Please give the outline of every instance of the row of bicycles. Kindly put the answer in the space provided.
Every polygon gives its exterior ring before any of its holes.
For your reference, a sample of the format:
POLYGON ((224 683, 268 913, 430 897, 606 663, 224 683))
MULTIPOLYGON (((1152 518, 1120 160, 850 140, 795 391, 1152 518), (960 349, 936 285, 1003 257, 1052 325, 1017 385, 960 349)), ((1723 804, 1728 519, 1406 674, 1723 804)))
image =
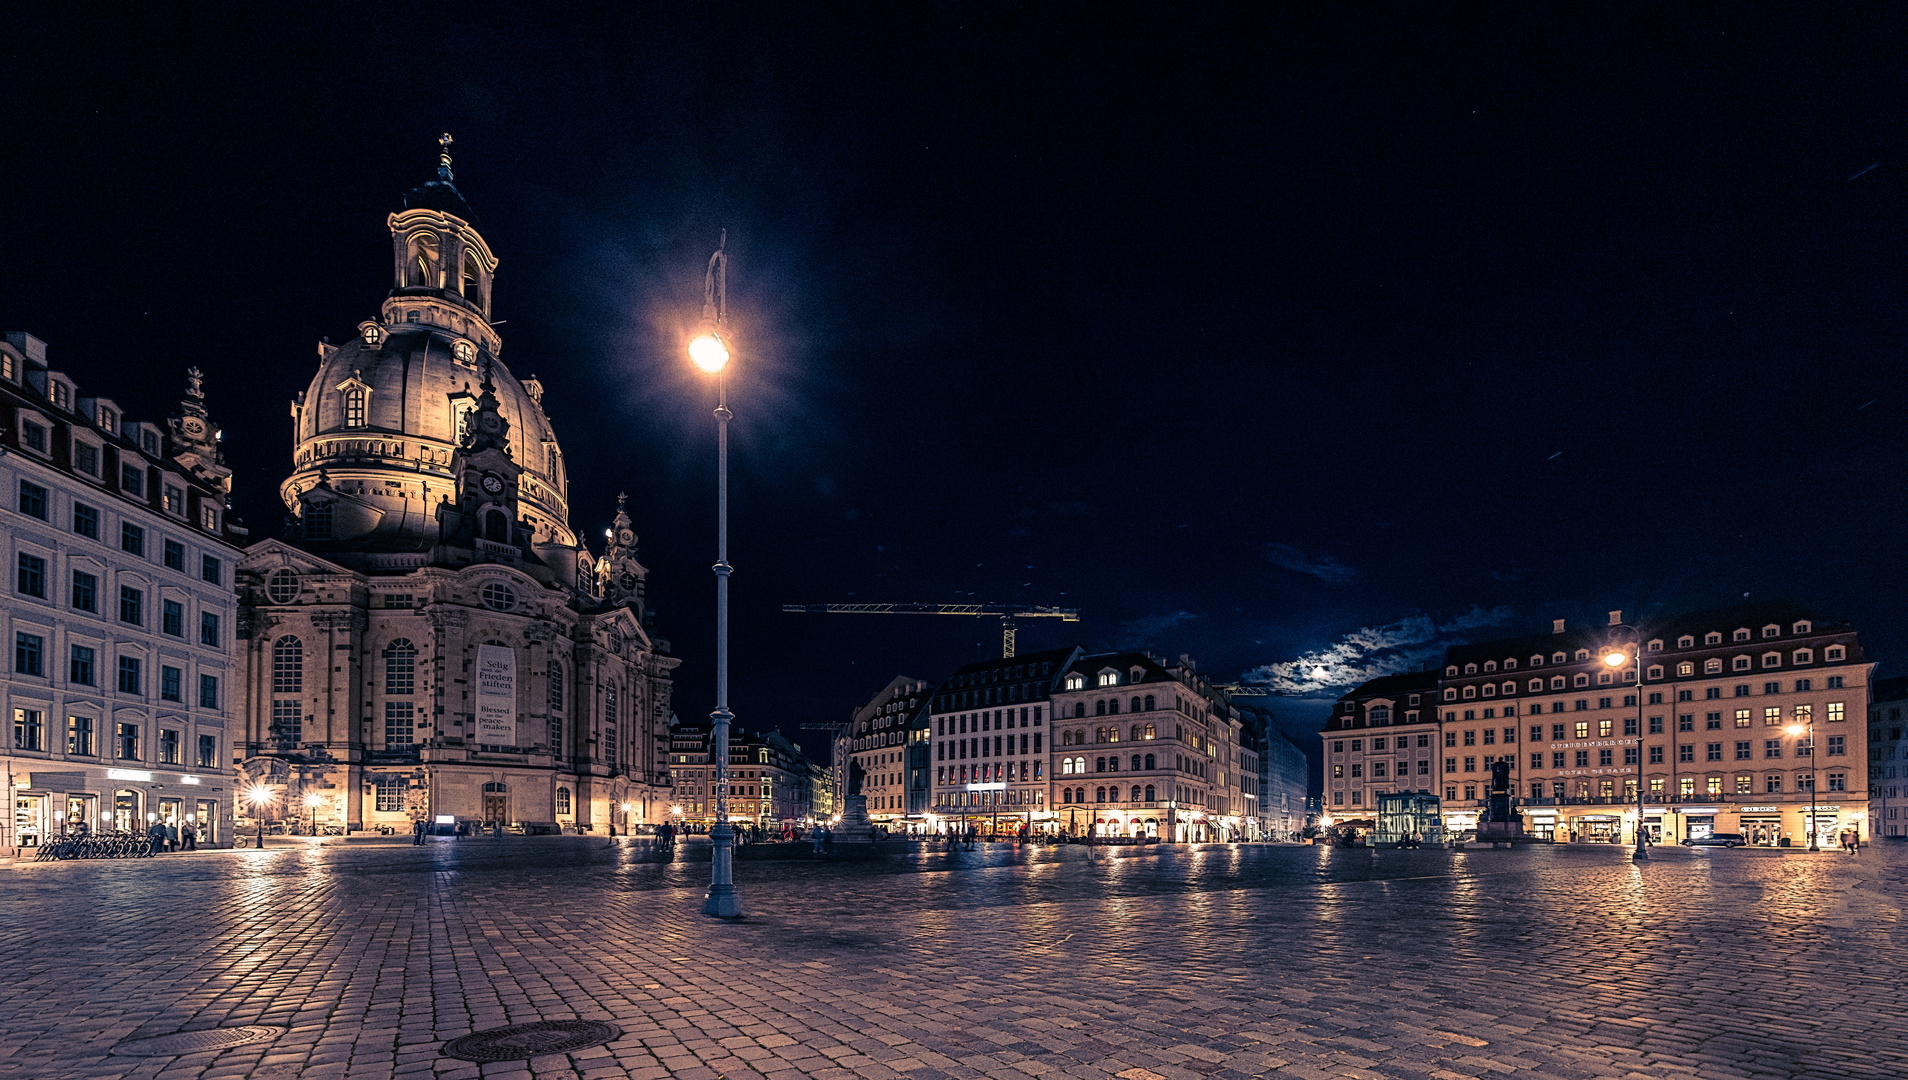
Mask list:
POLYGON ((115 832, 52 839, 40 846, 34 861, 53 861, 77 859, 133 858, 149 857, 155 854, 155 846, 149 837, 141 833, 115 832))

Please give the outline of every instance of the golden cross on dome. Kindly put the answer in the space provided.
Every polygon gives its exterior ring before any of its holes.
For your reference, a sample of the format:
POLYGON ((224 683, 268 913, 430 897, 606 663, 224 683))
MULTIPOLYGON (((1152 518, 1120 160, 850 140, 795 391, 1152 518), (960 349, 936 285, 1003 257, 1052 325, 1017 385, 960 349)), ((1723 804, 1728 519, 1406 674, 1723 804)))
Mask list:
POLYGON ((439 139, 440 147, 440 161, 438 171, 440 178, 446 180, 452 180, 450 148, 453 141, 452 136, 448 133, 443 133, 439 139))

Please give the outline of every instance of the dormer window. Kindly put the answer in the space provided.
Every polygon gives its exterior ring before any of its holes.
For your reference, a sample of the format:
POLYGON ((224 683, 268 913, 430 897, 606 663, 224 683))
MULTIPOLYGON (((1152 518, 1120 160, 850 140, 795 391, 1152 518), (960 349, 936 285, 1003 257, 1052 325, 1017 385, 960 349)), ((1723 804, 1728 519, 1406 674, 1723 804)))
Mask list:
POLYGON ((1566 653, 1560 650, 1552 654, 1552 663, 1563 663, 1567 662, 1568 658, 1566 653))
POLYGON ((1136 667, 1129 671, 1129 682, 1135 684, 1142 682, 1144 677, 1144 669, 1136 667))
POLYGON ((1706 634, 1704 640, 1704 645, 1716 645, 1722 643, 1722 636, 1720 632, 1712 631, 1706 634))
POLYGON ((1664 676, 1664 668, 1660 665, 1653 665, 1648 668, 1647 677, 1652 680, 1661 680, 1664 676))
POLYGON ((156 459, 161 456, 159 441, 157 433, 149 428, 142 428, 140 434, 140 444, 145 453, 156 459))
POLYGON ((382 328, 375 322, 367 321, 361 325, 361 332, 365 345, 376 347, 381 342, 383 334, 382 328))
POLYGON ((1465 666, 1464 673, 1468 675, 1476 673, 1478 669, 1476 663, 1467 663, 1465 666))
POLYGON ((1587 649, 1580 648, 1575 651, 1575 659, 1581 661, 1589 659, 1589 653, 1587 649))
POLYGON ((1737 642, 1750 641, 1752 636, 1751 631, 1747 628, 1738 628, 1733 635, 1733 640, 1737 642))
POLYGON ((1793 626, 1792 632, 1797 635, 1805 635, 1811 633, 1811 624, 1808 620, 1797 621, 1793 626))
POLYGON ((1085 684, 1083 676, 1076 674, 1069 674, 1066 678, 1064 687, 1068 690, 1078 690, 1083 689, 1085 684))
POLYGON ((1778 624, 1770 624, 1763 627, 1762 635, 1765 639, 1778 637, 1781 631, 1778 624))
POLYGON ((1646 651, 1654 653, 1663 651, 1664 647, 1664 642, 1660 639, 1654 639, 1647 643, 1646 651))
POLYGON ((30 419, 21 418, 21 443, 28 449, 41 454, 48 454, 48 427, 30 419))
POLYGON ((304 535, 306 539, 327 540, 333 538, 333 506, 330 502, 306 503, 302 517, 304 535))
POLYGON ((1834 662, 1845 660, 1845 647, 1837 645, 1826 648, 1824 652, 1824 657, 1825 661, 1834 662))
POLYGON ((1509 658, 1504 661, 1504 668, 1506 671, 1515 670, 1518 662, 1515 658, 1509 658))
POLYGON ((1113 671, 1104 671, 1099 673, 1097 682, 1098 686, 1105 687, 1118 685, 1118 673, 1113 671))
POLYGON ((117 429, 117 415, 110 409, 101 406, 98 411, 98 426, 107 433, 114 433, 117 429))
POLYGON ((362 387, 351 387, 344 392, 344 422, 346 427, 363 427, 365 422, 365 393, 362 387))
POLYGON ((1544 657, 1540 654, 1534 654, 1530 659, 1531 666, 1542 666, 1544 663, 1544 657))
POLYGON ((1811 649, 1797 649, 1793 655, 1793 662, 1798 665, 1805 665, 1813 662, 1813 654, 1811 649))
POLYGON ((1483 670, 1486 672, 1493 672, 1497 669, 1497 665, 1495 661, 1487 661, 1483 666, 1483 670))
POLYGON ((1447 676, 1454 676, 1458 675, 1459 671, 1456 665, 1447 666, 1446 673, 1447 676))
POLYGON ((70 408, 71 394, 70 388, 63 382, 58 379, 48 379, 48 398, 51 404, 60 409, 66 409, 70 408))

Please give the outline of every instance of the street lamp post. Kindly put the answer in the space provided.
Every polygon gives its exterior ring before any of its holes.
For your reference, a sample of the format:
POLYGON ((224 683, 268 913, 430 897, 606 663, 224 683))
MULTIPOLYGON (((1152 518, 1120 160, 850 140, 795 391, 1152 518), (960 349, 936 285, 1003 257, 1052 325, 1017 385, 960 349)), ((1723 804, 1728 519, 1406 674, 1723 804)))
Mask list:
POLYGON ((1643 671, 1641 661, 1641 637, 1639 628, 1612 621, 1612 630, 1627 630, 1632 638, 1628 652, 1613 644, 1606 651, 1603 660, 1611 669, 1619 668, 1627 662, 1632 664, 1635 678, 1637 710, 1636 721, 1636 754, 1637 758, 1635 845, 1632 861, 1649 861, 1645 837, 1644 796, 1644 754, 1643 671))
POLYGON ((252 805, 258 828, 256 848, 263 850, 263 807, 274 798, 269 789, 262 784, 257 784, 248 790, 246 798, 252 805))
POLYGON ((1817 797, 1817 791, 1819 780, 1815 739, 1814 741, 1812 714, 1806 725, 1794 724, 1787 727, 1787 732, 1793 736, 1801 736, 1806 733, 1811 766, 1810 771, 1810 814, 1808 823, 1809 851, 1819 852, 1818 839, 1819 819, 1817 797))
POLYGON ((309 810, 310 816, 310 833, 314 838, 319 834, 316 825, 316 810, 323 800, 317 793, 305 795, 304 801, 309 810))
POLYGON ((716 251, 710 258, 705 277, 705 300, 700 330, 689 346, 689 355, 698 368, 716 376, 718 439, 718 559, 714 567, 717 590, 716 701, 712 717, 711 747, 716 793, 716 821, 710 832, 712 843, 711 883, 701 912, 719 918, 738 918, 742 912, 733 881, 734 833, 728 821, 729 738, 732 715, 728 705, 728 583, 732 569, 727 558, 728 424, 732 416, 726 405, 725 369, 731 356, 722 336, 725 301, 726 230, 716 251))

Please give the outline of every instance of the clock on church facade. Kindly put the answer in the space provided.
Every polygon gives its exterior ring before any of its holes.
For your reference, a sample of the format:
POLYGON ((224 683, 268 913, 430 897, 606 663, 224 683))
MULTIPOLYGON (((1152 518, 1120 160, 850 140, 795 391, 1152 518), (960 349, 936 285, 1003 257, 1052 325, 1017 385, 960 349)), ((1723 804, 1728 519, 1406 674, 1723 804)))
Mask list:
POLYGON ((341 345, 320 343, 318 370, 293 404, 292 470, 280 487, 289 514, 285 536, 250 546, 241 565, 240 625, 245 644, 240 755, 250 780, 282 789, 281 807, 320 796, 319 821, 348 829, 485 826, 606 833, 666 819, 670 800, 666 736, 675 660, 652 626, 633 526, 620 501, 603 552, 592 552, 570 522, 565 463, 536 378, 519 379, 502 363, 490 292, 497 263, 452 179, 446 152, 436 179, 412 191, 390 218, 393 285, 380 310, 341 345))

